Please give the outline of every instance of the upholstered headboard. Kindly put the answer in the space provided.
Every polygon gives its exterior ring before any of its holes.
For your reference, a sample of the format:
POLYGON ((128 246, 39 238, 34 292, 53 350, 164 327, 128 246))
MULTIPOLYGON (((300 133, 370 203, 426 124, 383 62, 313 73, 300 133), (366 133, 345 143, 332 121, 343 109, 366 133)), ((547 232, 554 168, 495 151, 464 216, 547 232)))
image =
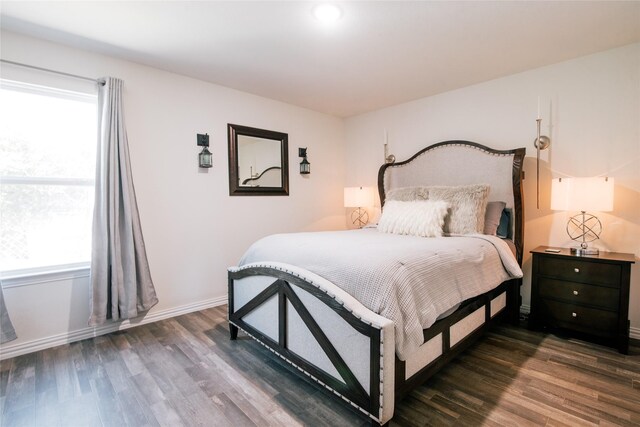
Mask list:
POLYGON ((523 226, 522 169, 526 148, 520 148, 509 150, 495 150, 477 143, 466 141, 445 141, 430 146, 421 150, 407 160, 384 165, 380 168, 378 176, 378 188, 382 207, 384 205, 386 193, 393 189, 407 187, 440 185, 445 186, 455 186, 475 184, 488 184, 491 188, 488 201, 503 201, 512 213, 512 239, 516 249, 517 260, 521 265, 523 252, 523 226))

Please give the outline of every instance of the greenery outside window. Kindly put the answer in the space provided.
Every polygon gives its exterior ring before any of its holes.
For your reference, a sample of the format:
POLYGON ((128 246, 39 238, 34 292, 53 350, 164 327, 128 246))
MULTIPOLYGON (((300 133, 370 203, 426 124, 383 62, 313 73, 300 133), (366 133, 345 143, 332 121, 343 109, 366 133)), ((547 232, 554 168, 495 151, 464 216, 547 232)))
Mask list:
POLYGON ((9 277, 84 267, 88 267, 91 253, 91 233, 97 136, 97 96, 0 79, 0 192, 0 277, 9 277))

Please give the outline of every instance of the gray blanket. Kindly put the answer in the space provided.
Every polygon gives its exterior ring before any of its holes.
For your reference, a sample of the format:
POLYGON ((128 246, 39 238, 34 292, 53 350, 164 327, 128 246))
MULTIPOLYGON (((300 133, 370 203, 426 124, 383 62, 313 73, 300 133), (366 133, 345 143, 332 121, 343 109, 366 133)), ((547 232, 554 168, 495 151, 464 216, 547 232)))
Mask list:
POLYGON ((396 349, 399 358, 403 360, 423 343, 423 329, 430 327, 440 315, 465 300, 491 290, 507 279, 522 277, 522 272, 507 244, 495 236, 475 235, 435 238, 428 238, 382 233, 374 229, 346 231, 281 234, 266 237, 253 244, 240 261, 240 266, 256 262, 282 262, 304 268, 323 277, 346 291, 371 310, 393 321, 395 325, 396 349))

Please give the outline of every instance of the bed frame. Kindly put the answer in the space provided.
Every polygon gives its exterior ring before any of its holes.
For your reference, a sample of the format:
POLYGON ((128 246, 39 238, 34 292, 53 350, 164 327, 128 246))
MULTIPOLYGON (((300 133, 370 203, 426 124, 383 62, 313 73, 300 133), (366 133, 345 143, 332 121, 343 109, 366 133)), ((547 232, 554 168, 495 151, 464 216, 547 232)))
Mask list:
MULTIPOLYGON (((368 416, 374 424, 385 424, 392 418, 395 402, 433 375, 447 363, 471 345, 492 324, 502 318, 517 324, 519 315, 521 279, 506 281, 493 290, 465 302, 452 314, 424 330, 424 344, 403 362, 396 357, 393 322, 374 313, 334 284, 311 272, 289 264, 268 262, 229 268, 229 324, 231 339, 235 340, 241 329, 276 354, 368 416)), ((405 161, 384 165, 379 169, 378 186, 382 206, 389 190, 408 186, 486 184, 491 186, 490 201, 504 201, 512 212, 511 237, 520 266, 523 254, 522 167, 526 149, 496 150, 469 141, 446 141, 427 147, 405 161)))

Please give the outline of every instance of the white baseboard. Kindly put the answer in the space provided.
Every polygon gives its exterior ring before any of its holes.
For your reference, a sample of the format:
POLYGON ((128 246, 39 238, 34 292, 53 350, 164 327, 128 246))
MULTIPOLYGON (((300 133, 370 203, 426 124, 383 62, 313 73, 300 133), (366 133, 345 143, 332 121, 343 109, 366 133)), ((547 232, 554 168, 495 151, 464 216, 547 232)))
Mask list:
POLYGON ((112 332, 150 323, 169 318, 217 306, 227 303, 227 295, 224 296, 154 312, 147 315, 142 318, 111 323, 95 327, 88 327, 73 331, 33 340, 14 344, 5 344, 0 347, 0 360, 6 359, 33 352, 81 340, 107 334, 112 332))
MULTIPOLYGON (((227 301, 227 296, 220 297, 155 312, 133 322, 126 320, 122 322, 111 323, 97 327, 88 327, 67 333, 60 334, 25 342, 18 343, 13 345, 2 345, 0 348, 0 360, 3 360, 29 353, 66 344, 77 341, 102 335, 116 331, 154 322, 165 319, 225 304, 227 301)), ((640 328, 636 327, 630 327, 630 338, 635 339, 640 339, 640 328)), ((528 314, 530 311, 530 306, 521 304, 520 311, 528 314)))
MULTIPOLYGON (((630 339, 631 338, 640 340, 640 327, 630 327, 629 332, 630 339)), ((521 305, 520 310, 521 313, 528 314, 530 313, 530 306, 528 305, 521 305)))

